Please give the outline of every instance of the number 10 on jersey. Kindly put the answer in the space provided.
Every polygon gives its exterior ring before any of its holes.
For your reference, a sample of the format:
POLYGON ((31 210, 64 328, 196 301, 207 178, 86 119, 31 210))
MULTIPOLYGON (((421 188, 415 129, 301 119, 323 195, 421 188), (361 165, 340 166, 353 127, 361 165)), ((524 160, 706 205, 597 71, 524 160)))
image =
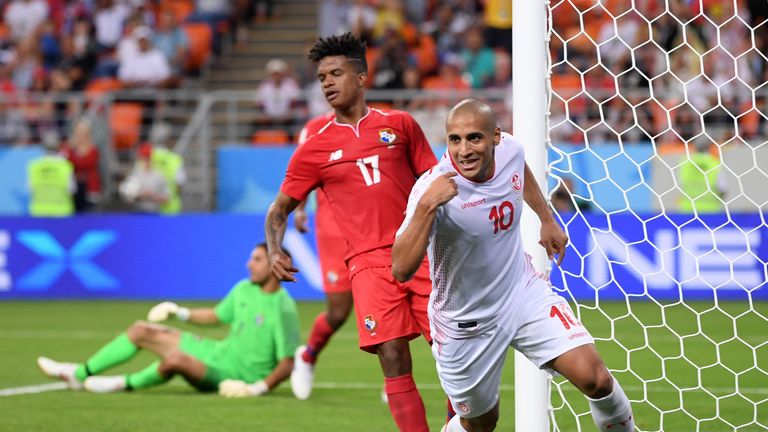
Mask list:
POLYGON ((512 225, 514 218, 514 207, 512 203, 508 201, 503 201, 499 206, 493 206, 488 216, 489 220, 493 221, 494 229, 494 234, 497 234, 501 230, 508 230, 512 225))
POLYGON ((361 172, 361 173, 366 184, 368 186, 379 183, 381 179, 379 167, 379 155, 375 155, 364 158, 357 159, 356 163, 361 172), (369 172, 368 164, 371 168, 371 172, 369 172))

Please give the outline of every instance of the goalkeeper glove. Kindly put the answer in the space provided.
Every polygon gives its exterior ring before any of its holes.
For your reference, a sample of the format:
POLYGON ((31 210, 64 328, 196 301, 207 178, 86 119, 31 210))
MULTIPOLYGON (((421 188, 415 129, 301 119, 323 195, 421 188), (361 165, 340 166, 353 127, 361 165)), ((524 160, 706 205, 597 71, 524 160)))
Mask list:
POLYGON ((270 390, 266 383, 262 380, 252 384, 248 384, 243 381, 237 380, 224 380, 219 385, 219 395, 229 398, 255 396, 260 396, 265 394, 270 390))
POLYGON ((148 314, 148 320, 151 322, 159 322, 167 320, 171 315, 175 315, 179 319, 186 322, 190 316, 191 311, 187 308, 178 306, 178 305, 172 302, 162 302, 151 309, 148 314))

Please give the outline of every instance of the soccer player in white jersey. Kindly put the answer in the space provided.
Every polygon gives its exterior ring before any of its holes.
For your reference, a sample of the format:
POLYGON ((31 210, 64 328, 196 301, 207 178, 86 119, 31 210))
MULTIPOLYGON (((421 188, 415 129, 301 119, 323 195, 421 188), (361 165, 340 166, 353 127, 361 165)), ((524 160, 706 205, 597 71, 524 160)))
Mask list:
POLYGON ((522 143, 498 128, 493 110, 481 101, 470 99, 459 103, 449 112, 446 124, 448 150, 439 163, 419 179, 412 189, 405 217, 392 250, 392 275, 399 281, 407 281, 418 268, 426 251, 429 257, 433 286, 428 310, 434 343, 432 349, 441 382, 457 414, 445 427, 444 431, 494 431, 499 415, 499 386, 502 367, 510 346, 520 351, 540 368, 562 374, 588 398, 593 418, 600 431, 634 431, 634 424, 629 400, 596 351, 591 335, 575 318, 567 302, 553 291, 548 280, 536 272, 522 246, 519 223, 524 200, 541 219, 540 243, 552 260, 558 254, 558 265, 562 262, 568 237, 556 222, 525 160, 522 143))

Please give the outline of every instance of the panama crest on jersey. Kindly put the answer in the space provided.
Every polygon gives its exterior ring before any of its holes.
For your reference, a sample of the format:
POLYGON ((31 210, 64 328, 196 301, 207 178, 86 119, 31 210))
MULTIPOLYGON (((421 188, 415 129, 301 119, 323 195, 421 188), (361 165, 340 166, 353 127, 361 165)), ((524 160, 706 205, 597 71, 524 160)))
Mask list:
POLYGON ((376 328, 377 324, 374 318, 373 319, 373 315, 369 314, 364 317, 364 325, 366 329, 370 332, 373 332, 376 328))
POLYGON ((378 133, 379 133, 379 138, 381 143, 388 145, 388 147, 393 147, 394 143, 397 138, 397 136, 391 129, 387 128, 385 129, 380 129, 378 133))

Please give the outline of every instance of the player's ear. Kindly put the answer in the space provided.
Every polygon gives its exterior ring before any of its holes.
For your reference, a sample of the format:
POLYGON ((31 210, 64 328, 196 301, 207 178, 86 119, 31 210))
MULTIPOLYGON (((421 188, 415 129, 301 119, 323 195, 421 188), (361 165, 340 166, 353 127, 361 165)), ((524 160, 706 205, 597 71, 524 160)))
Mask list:
POLYGON ((494 146, 498 145, 500 143, 501 135, 501 131, 500 127, 497 126, 494 131, 494 146))
POLYGON ((362 73, 358 73, 358 83, 359 87, 365 87, 367 82, 368 76, 367 72, 360 72, 362 73))

